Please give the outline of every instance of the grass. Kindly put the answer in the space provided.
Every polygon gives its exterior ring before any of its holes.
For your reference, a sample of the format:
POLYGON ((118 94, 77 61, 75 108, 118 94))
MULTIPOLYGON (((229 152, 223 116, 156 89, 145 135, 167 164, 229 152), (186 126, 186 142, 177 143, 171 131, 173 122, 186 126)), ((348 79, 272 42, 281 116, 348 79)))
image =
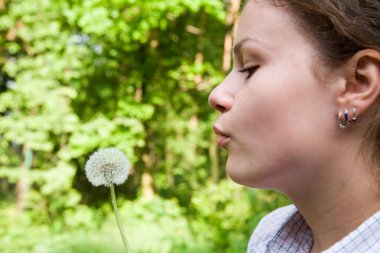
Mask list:
MULTIPOLYGON (((0 252, 5 253, 109 253, 125 253, 123 243, 114 217, 110 213, 109 217, 100 228, 96 229, 81 228, 66 230, 55 232, 53 228, 48 225, 34 225, 26 218, 18 216, 18 218, 9 216, 7 219, 1 219, 0 230, 0 252)), ((185 219, 173 218, 163 216, 159 219, 130 220, 125 227, 130 245, 133 253, 192 253, 199 252, 212 253, 204 247, 198 245, 192 237, 185 219)))

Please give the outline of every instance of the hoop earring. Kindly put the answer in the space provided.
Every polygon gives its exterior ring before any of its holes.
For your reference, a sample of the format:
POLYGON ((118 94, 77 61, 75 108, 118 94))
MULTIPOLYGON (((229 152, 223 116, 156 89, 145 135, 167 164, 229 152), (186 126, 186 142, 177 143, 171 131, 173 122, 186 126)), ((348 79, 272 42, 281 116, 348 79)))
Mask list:
POLYGON ((354 105, 353 110, 353 112, 352 121, 356 121, 357 119, 356 112, 356 108, 354 105))
POLYGON ((340 112, 338 116, 338 119, 339 127, 342 129, 348 128, 350 125, 350 121, 348 119, 348 110, 346 109, 344 113, 344 119, 342 119, 343 113, 343 111, 340 112))

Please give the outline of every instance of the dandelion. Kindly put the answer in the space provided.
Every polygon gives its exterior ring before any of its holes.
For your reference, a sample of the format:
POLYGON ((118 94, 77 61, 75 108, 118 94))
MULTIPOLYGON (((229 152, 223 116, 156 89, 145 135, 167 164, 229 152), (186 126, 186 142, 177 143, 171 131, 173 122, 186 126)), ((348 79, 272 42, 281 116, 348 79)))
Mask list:
POLYGON ((117 206, 115 192, 114 188, 114 184, 119 185, 124 183, 128 177, 130 169, 130 163, 127 157, 119 150, 115 148, 103 148, 95 152, 91 155, 86 163, 85 170, 86 176, 92 185, 97 186, 103 185, 110 188, 111 194, 111 200, 113 208, 125 249, 127 253, 130 252, 128 243, 125 232, 123 228, 121 218, 117 206))
POLYGON ((93 153, 89 158, 87 162, 85 167, 86 175, 89 181, 95 186, 101 186, 99 185, 109 186, 113 184, 119 185, 124 183, 128 177, 130 169, 130 164, 128 158, 119 150, 115 148, 103 148, 93 153))

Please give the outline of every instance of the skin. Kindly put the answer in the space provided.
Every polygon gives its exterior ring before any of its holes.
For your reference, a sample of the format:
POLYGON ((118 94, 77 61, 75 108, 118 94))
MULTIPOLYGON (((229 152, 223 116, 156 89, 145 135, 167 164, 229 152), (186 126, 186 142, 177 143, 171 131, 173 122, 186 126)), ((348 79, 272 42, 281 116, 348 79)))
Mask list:
POLYGON ((276 7, 264 0, 259 1, 251 0, 246 5, 241 16, 235 39, 234 62, 233 68, 224 81, 213 90, 209 97, 209 104, 221 113, 214 126, 215 132, 220 136, 219 145, 228 151, 226 170, 230 177, 238 183, 251 187, 277 190, 288 195, 303 215, 313 232, 314 238, 313 252, 319 252, 330 247, 354 229, 380 208, 380 193, 378 184, 371 173, 370 166, 358 155, 366 128, 357 126, 344 131, 338 127, 337 116, 340 111, 355 106, 357 115, 362 114, 373 104, 380 92, 380 71, 378 67, 380 62, 380 52, 373 50, 363 50, 341 67, 334 69, 324 69, 322 73, 329 73, 328 77, 322 78, 318 53, 309 35, 298 28, 289 12, 281 7, 276 7))

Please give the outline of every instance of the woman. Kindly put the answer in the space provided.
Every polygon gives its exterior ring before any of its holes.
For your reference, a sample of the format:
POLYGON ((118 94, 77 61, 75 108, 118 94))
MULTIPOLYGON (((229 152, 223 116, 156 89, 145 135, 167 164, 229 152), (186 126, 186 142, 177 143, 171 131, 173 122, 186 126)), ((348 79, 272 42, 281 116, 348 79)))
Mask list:
POLYGON ((215 133, 220 136, 218 144, 229 152, 226 167, 229 176, 236 182, 250 187, 272 189, 285 193, 295 204, 281 208, 266 216, 259 224, 251 237, 247 252, 380 252, 380 98, 380 0, 249 0, 243 10, 235 39, 234 52, 234 67, 222 83, 213 90, 208 102, 221 113, 214 126, 215 133))

